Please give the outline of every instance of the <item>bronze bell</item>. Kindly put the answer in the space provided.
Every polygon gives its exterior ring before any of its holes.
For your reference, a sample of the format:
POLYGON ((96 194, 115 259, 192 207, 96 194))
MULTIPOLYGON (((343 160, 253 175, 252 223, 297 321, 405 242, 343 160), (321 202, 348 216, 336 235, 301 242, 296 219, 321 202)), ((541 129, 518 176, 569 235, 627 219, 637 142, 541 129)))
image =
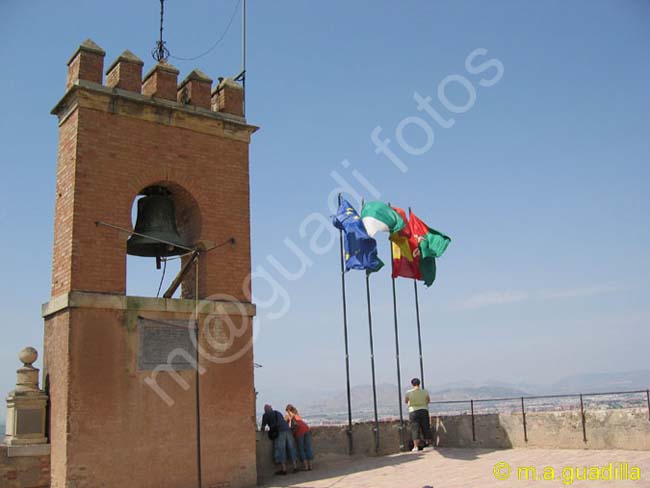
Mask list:
POLYGON ((149 194, 138 200, 138 206, 136 223, 133 235, 127 240, 127 254, 131 255, 149 257, 162 257, 178 255, 188 252, 185 248, 189 247, 181 237, 176 227, 175 206, 171 196, 163 194, 149 194))

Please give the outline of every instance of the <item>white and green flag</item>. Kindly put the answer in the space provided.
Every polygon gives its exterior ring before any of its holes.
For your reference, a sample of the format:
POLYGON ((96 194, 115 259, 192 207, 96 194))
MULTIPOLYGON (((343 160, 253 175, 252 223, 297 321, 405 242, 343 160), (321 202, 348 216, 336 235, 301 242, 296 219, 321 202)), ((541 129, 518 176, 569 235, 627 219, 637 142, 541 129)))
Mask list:
POLYGON ((404 220, 395 210, 385 203, 376 201, 364 203, 361 213, 362 221, 369 236, 372 237, 379 232, 387 232, 391 234, 399 231, 404 228, 406 224, 404 220))

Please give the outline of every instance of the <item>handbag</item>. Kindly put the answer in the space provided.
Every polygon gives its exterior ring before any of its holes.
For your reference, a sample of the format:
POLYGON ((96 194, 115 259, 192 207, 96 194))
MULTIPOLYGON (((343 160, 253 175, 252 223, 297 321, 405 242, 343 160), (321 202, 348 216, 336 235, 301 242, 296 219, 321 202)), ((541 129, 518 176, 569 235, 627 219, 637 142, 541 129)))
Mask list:
POLYGON ((268 437, 270 440, 274 440, 279 437, 279 429, 277 417, 277 413, 276 411, 275 421, 275 425, 269 427, 268 433, 268 437))

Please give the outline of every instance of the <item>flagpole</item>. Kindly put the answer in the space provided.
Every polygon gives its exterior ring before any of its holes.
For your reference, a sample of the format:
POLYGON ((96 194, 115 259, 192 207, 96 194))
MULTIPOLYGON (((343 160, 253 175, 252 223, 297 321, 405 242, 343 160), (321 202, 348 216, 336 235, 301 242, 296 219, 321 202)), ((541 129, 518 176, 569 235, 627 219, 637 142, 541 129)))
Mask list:
MULTIPOLYGON (((346 381, 348 419, 348 427, 347 431, 348 441, 348 452, 351 456, 353 452, 352 422, 351 399, 350 377, 349 354, 348 328, 347 321, 346 287, 345 274, 345 263, 343 239, 343 231, 340 229, 340 252, 341 274, 342 293, 343 321, 345 349, 346 381)), ((339 192, 338 197, 338 205, 341 206, 341 195, 339 192)))
POLYGON ((380 446, 379 427, 377 402, 376 383, 375 369, 374 352, 373 333, 370 295, 369 274, 367 271, 366 273, 365 279, 366 283, 366 289, 368 314, 369 336, 370 354, 372 378, 373 405, 374 409, 374 420, 375 424, 374 428, 375 444, 375 452, 379 453, 380 446))
MULTIPOLYGON (((423 361, 421 330, 418 293, 417 280, 413 279, 414 289, 415 304, 416 316, 417 329, 418 341, 419 354, 420 372, 420 376, 421 384, 422 388, 425 388, 425 383, 423 361)), ((411 207, 409 207, 409 220, 411 217, 411 207)))
POLYGON ((419 306, 418 293, 417 280, 413 279, 415 300, 416 318, 417 325, 418 343, 419 351, 420 373, 420 377, 422 388, 425 388, 424 374, 423 359, 422 347, 421 330, 420 319, 419 306))
MULTIPOLYGON (((400 433, 400 450, 404 450, 405 446, 404 431, 404 423, 402 402, 401 381, 400 356, 399 342, 398 323, 397 310, 396 295, 395 278, 391 276, 392 284, 393 307, 394 317, 394 331, 395 337, 396 359, 398 400, 400 423, 399 427, 400 433)), ((391 258, 391 266, 393 263, 394 256, 393 249, 393 244, 390 240, 391 258)))
MULTIPOLYGON (((375 451, 378 455, 380 447, 380 440, 377 401, 375 364, 374 355, 373 327, 372 325, 371 300, 370 293, 369 277, 370 273, 366 270, 365 275, 367 302, 368 317, 370 354, 372 381, 373 403, 374 420, 375 424, 373 428, 375 440, 375 451)), ((362 198, 362 209, 366 201, 362 198)))

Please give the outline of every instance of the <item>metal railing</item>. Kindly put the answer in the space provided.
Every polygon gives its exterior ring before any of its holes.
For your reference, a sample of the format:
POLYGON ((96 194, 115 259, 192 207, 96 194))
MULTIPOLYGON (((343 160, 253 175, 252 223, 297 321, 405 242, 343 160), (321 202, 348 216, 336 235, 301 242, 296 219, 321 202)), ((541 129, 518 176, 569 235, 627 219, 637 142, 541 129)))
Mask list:
MULTIPOLYGON (((461 400, 443 400, 430 402, 431 406, 440 405, 468 405, 471 418, 472 432, 473 441, 476 441, 476 433, 475 418, 477 414, 482 414, 475 411, 475 405, 480 404, 491 403, 518 402, 523 422, 524 441, 528 442, 528 436, 526 416, 526 401, 561 399, 574 399, 579 400, 580 413, 583 436, 583 441, 587 443, 587 437, 585 411, 585 399, 596 397, 630 395, 644 394, 648 413, 648 419, 650 422, 650 389, 645 390, 618 391, 612 392, 584 393, 528 396, 461 400)), ((557 411, 559 408, 550 408, 548 409, 539 409, 535 411, 557 411)), ((437 415, 432 413, 432 416, 453 415, 448 412, 437 415)))

